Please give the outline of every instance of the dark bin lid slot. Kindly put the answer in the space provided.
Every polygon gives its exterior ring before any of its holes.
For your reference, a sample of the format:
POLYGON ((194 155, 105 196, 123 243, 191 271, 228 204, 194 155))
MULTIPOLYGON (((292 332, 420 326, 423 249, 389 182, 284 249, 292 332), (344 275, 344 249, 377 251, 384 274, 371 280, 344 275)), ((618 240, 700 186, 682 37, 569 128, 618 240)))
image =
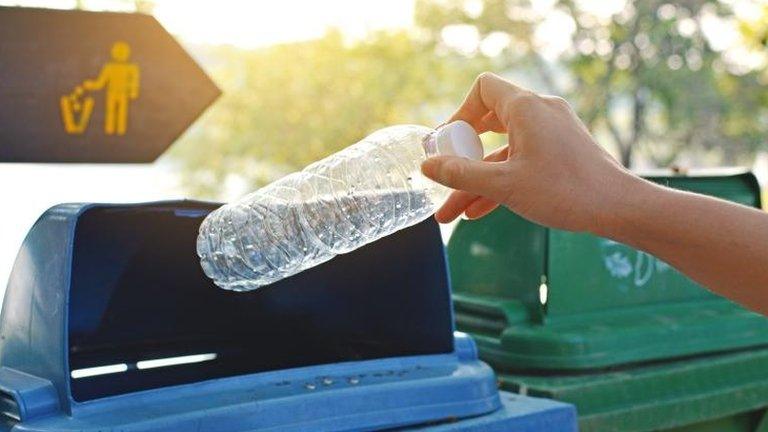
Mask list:
POLYGON ((194 247, 200 221, 215 205, 188 202, 188 205, 98 206, 86 210, 78 219, 75 231, 69 310, 69 352, 72 397, 78 402, 128 392, 251 373, 336 362, 451 352, 454 346, 443 251, 434 221, 427 221, 273 285, 252 292, 238 293, 218 289, 201 271, 194 247))

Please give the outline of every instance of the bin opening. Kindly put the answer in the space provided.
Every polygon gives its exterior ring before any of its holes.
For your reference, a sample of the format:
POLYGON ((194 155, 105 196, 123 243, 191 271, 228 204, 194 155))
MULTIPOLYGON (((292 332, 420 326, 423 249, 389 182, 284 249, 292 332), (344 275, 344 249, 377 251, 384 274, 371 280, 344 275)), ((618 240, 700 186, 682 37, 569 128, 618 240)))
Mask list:
POLYGON ((447 275, 438 227, 429 220, 277 283, 252 292, 238 293, 219 289, 201 271, 195 249, 197 230, 204 217, 217 205, 187 202, 183 203, 91 207, 79 217, 75 230, 69 308, 69 357, 71 396, 78 402, 119 394, 230 376, 328 363, 400 356, 448 353, 454 349, 447 275))
POLYGON ((9 392, 0 390, 0 424, 17 422, 21 420, 21 414, 18 403, 13 395, 9 392))

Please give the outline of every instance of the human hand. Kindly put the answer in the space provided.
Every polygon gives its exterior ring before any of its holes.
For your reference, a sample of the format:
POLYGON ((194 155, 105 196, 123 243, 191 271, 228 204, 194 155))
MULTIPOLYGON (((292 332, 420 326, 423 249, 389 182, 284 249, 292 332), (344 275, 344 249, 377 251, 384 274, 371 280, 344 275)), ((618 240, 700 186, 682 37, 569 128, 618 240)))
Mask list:
POLYGON ((456 190, 435 214, 436 219, 443 223, 451 221, 463 213, 470 219, 480 218, 501 205, 530 220, 548 226, 567 230, 597 232, 627 188, 641 181, 625 169, 597 144, 584 125, 564 100, 557 97, 539 95, 511 83, 492 73, 483 73, 477 79, 462 105, 449 121, 466 120, 479 134, 489 131, 508 134, 508 145, 485 157, 484 162, 449 156, 432 157, 423 163, 422 170, 427 177, 456 190))

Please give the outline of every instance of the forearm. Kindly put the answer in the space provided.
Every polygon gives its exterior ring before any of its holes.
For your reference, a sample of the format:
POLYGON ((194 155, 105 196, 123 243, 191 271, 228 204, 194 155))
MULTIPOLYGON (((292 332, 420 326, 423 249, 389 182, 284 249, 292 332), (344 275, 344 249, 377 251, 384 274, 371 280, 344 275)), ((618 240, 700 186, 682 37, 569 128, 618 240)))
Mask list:
POLYGON ((768 314, 768 213, 710 197, 665 188, 637 178, 622 179, 622 192, 610 205, 611 211, 601 219, 600 226, 595 229, 595 233, 635 247, 657 256, 707 288, 761 313, 768 314))

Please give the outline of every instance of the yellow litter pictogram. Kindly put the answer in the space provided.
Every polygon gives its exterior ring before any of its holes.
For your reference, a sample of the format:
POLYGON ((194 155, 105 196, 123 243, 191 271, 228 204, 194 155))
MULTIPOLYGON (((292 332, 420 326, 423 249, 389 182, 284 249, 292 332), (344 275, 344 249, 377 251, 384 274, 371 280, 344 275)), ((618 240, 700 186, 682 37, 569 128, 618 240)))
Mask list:
POLYGON ((65 130, 69 134, 82 134, 88 125, 94 104, 94 100, 91 96, 83 99, 83 87, 77 86, 73 92, 60 98, 60 107, 65 130))
POLYGON ((91 91, 105 90, 105 115, 104 132, 108 135, 123 135, 127 132, 129 113, 128 109, 130 101, 138 98, 140 85, 140 69, 137 64, 129 62, 131 50, 129 45, 124 42, 115 42, 111 49, 111 60, 102 67, 98 77, 94 80, 87 79, 71 93, 60 98, 60 105, 62 118, 65 130, 69 134, 81 134, 87 129, 94 105, 93 97, 84 95, 86 90, 91 91))

